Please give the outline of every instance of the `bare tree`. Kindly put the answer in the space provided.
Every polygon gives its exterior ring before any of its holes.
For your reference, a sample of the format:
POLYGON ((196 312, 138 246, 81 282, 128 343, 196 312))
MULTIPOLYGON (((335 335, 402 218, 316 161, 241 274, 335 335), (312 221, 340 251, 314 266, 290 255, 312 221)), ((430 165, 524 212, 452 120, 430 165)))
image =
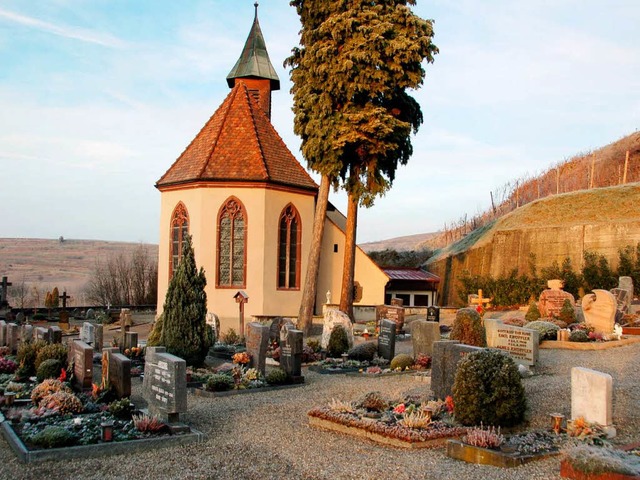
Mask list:
POLYGON ((26 277, 27 276, 23 275, 21 280, 10 287, 8 293, 11 299, 11 303, 18 308, 23 309, 28 305, 29 293, 30 286, 26 282, 26 277))

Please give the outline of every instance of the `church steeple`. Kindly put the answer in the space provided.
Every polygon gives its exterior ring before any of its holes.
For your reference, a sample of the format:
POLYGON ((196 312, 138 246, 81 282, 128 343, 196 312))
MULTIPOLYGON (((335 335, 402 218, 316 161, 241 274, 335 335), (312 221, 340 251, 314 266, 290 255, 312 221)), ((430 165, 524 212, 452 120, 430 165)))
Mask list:
POLYGON ((233 88, 238 80, 242 79, 257 99, 270 118, 271 96, 271 92, 280 89, 280 83, 279 78, 273 66, 270 61, 265 42, 259 23, 257 14, 258 4, 256 1, 255 5, 255 15, 252 27, 241 54, 238 60, 227 77, 227 82, 230 88, 233 88))

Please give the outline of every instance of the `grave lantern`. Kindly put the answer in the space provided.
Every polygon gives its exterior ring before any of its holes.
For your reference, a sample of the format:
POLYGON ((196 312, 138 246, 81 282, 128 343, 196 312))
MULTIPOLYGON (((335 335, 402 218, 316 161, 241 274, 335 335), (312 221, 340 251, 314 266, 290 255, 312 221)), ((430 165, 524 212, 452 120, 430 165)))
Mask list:
POLYGON ((249 298, 245 291, 238 291, 234 296, 236 301, 239 305, 239 331, 241 336, 245 336, 244 327, 244 304, 248 302, 249 298))
POLYGON ((102 441, 105 442, 111 442, 113 438, 113 429, 114 423, 110 421, 106 422, 101 423, 101 427, 102 441))

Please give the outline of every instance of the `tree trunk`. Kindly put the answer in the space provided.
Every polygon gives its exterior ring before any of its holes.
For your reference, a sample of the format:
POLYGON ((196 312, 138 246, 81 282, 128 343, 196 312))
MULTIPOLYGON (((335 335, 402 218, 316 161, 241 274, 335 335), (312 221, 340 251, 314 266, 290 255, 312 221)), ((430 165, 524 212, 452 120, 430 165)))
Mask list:
POLYGON ((331 183, 328 176, 322 175, 315 212, 312 242, 309 254, 308 263, 298 319, 298 329, 302 330, 307 337, 310 334, 313 320, 313 313, 317 290, 317 282, 319 270, 321 250, 328 200, 329 191, 331 183))
POLYGON ((358 199, 349 193, 345 239, 345 248, 343 264, 343 270, 340 301, 340 310, 346 313, 353 322, 354 320, 353 310, 354 288, 355 256, 356 250, 356 238, 358 205, 358 199))

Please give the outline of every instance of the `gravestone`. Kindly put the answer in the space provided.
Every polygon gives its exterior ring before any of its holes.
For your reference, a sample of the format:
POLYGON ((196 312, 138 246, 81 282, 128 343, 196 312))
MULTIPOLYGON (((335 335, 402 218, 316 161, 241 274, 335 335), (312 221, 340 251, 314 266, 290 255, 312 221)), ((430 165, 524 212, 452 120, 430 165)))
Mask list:
POLYGON ((102 323, 101 324, 95 325, 94 332, 94 337, 93 344, 94 350, 99 352, 102 351, 104 344, 104 335, 103 333, 104 331, 102 323))
POLYGON ((86 311, 86 319, 89 320, 94 320, 96 316, 94 309, 90 308, 86 311))
POLYGON ((80 334, 80 340, 95 347, 94 343, 95 337, 95 327, 92 323, 88 322, 84 322, 80 334))
POLYGON ((124 338, 123 351, 130 350, 133 348, 138 346, 138 334, 137 332, 133 332, 127 331, 129 332, 125 332, 124 338))
POLYGON ((7 325, 6 321, 2 320, 0 320, 0 347, 6 346, 7 344, 7 325))
POLYGON ((403 299, 401 298, 392 298, 390 302, 391 307, 392 306, 399 307, 403 307, 403 299))
POLYGON ((210 326, 212 330, 214 342, 218 341, 220 334, 220 322, 218 316, 212 312, 208 312, 206 316, 206 324, 210 326))
POLYGON ((582 309, 585 319, 585 323, 593 328, 595 332, 608 335, 613 333, 617 308, 615 297, 609 291, 596 289, 590 294, 585 295, 582 300, 582 309))
POLYGON ((564 281, 555 279, 548 281, 548 289, 541 292, 537 306, 542 317, 558 317, 559 315, 565 300, 569 300, 571 306, 575 308, 575 299, 571 293, 562 290, 564 281))
POLYGON ((509 354, 516 363, 529 366, 533 366, 537 363, 539 356, 539 332, 530 329, 504 324, 501 320, 495 319, 485 319, 484 323, 486 331, 487 347, 494 348, 502 350, 509 354))
POLYGON ((20 328, 17 324, 13 323, 9 323, 7 326, 7 345, 9 349, 10 353, 15 353, 17 352, 20 335, 20 328))
POLYGON ((110 387, 114 390, 118 398, 131 397, 131 360, 127 357, 119 352, 116 348, 103 349, 103 356, 106 355, 107 370, 106 375, 103 371, 103 381, 106 378, 110 387))
POLYGON ((16 323, 21 324, 25 323, 25 316, 23 312, 21 311, 19 312, 18 312, 15 318, 16 322, 16 323))
POLYGON ((48 328, 49 343, 62 343, 62 330, 57 326, 53 326, 48 328))
POLYGON ((441 339, 440 328, 439 322, 431 321, 417 320, 411 323, 411 334, 414 358, 421 354, 427 355, 431 357, 433 356, 433 343, 441 339))
POLYGON ((613 295, 616 302, 616 306, 617 312, 616 317, 621 317, 629 312, 629 308, 631 304, 632 298, 632 294, 627 290, 618 288, 610 289, 610 293, 613 295))
POLYGON ((8 282, 8 277, 4 276, 2 277, 2 281, 0 284, 0 307, 5 307, 3 306, 8 305, 7 299, 8 289, 9 286, 12 286, 12 282, 8 282))
POLYGON ((34 328, 32 325, 26 324, 21 326, 21 341, 24 342, 31 342, 33 339, 34 332, 34 328))
POLYGON ((396 328, 396 324, 394 321, 383 319, 380 323, 380 330, 378 340, 378 355, 390 361, 394 358, 395 354, 396 328))
POLYGON ((430 322, 439 322, 440 320, 440 308, 436 306, 431 306, 427 308, 427 315, 426 320, 430 322))
POLYGON ((36 327, 35 330, 35 339, 36 341, 41 340, 46 341, 44 342, 50 343, 49 329, 42 327, 36 327))
POLYGON ((291 377, 294 383, 301 383, 303 380, 301 368, 302 366, 303 340, 303 332, 299 330, 289 329, 287 333, 286 341, 281 344, 281 350, 280 363, 285 372, 291 377))
POLYGON ((382 319, 386 319, 394 321, 396 324, 396 332, 401 333, 403 328, 405 319, 404 316, 404 308, 395 306, 380 305, 376 307, 376 322, 379 327, 382 319))
POLYGON ((187 411, 186 364, 185 360, 167 353, 165 347, 146 347, 143 389, 143 397, 148 403, 149 414, 158 416, 165 422, 174 423, 179 421, 179 414, 187 411))
POLYGON ((68 312, 65 310, 63 310, 59 312, 59 327, 63 330, 69 330, 70 326, 69 321, 70 316, 68 312))
POLYGON ((265 374, 266 354, 268 348, 269 336, 269 327, 256 322, 252 322, 247 325, 246 346, 246 352, 250 355, 251 363, 251 367, 257 369, 263 375, 265 374))
POLYGON ((280 331, 279 338, 279 342, 282 343, 286 342, 287 336, 289 331, 292 330, 296 330, 296 328, 292 321, 287 319, 282 322, 282 325, 280 331))
POLYGON ((633 297, 634 290, 634 286, 632 277, 626 276, 622 276, 620 277, 619 278, 619 283, 618 288, 626 290, 630 292, 631 293, 631 297, 633 297))
POLYGON ((74 364, 74 378, 77 387, 82 390, 88 390, 92 388, 93 378, 93 348, 86 343, 80 340, 74 340, 70 345, 72 352, 72 356, 74 364))
POLYGON ((582 367, 573 367, 571 370, 571 417, 574 421, 577 417, 582 417, 589 422, 595 422, 606 428, 608 435, 615 436, 615 430, 612 425, 612 403, 613 381, 611 375, 582 367))
POLYGON ((120 335, 117 342, 121 349, 123 352, 125 348, 126 336, 126 332, 128 332, 133 324, 130 309, 122 308, 120 312, 119 322, 120 326, 120 335))
POLYGON ((271 342, 276 341, 280 341, 280 335, 281 329, 284 324, 285 320, 283 317, 275 317, 271 322, 269 329, 269 339, 271 342))
POLYGON ((325 349, 328 347, 330 336, 333 329, 336 325, 342 325, 347 333, 348 340, 350 349, 354 345, 353 326, 347 314, 337 310, 327 310, 324 316, 323 330, 321 340, 321 347, 325 349))
POLYGON ((452 390, 458 363, 467 354, 483 350, 483 348, 462 344, 452 340, 442 340, 434 343, 433 348, 432 368, 431 377, 431 388, 434 398, 443 400, 448 396, 452 395, 452 390))

